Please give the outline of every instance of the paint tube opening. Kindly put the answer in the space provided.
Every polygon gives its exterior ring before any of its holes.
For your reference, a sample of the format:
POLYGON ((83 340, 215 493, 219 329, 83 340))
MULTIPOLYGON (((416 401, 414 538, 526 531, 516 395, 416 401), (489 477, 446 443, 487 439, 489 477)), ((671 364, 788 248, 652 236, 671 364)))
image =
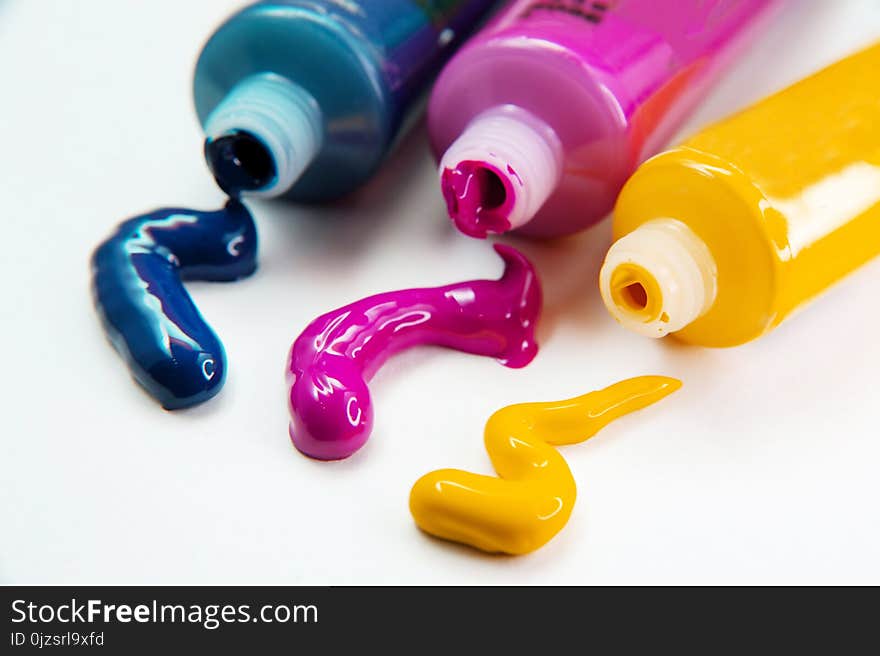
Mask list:
POLYGON ((258 137, 246 131, 236 131, 205 142, 205 156, 211 171, 221 188, 234 197, 242 193, 257 191, 269 187, 277 177, 275 158, 258 137))
POLYGON ((556 188, 561 178, 563 157, 561 144, 552 129, 534 116, 516 107, 506 106, 490 110, 476 117, 442 157, 440 165, 440 182, 450 217, 461 232, 473 237, 484 238, 491 234, 500 234, 523 226, 535 216, 556 188))
POLYGON ((501 234, 511 229, 510 214, 515 195, 510 182, 494 167, 485 162, 466 161, 459 164, 453 169, 444 169, 441 178, 441 186, 449 214, 460 231, 471 237, 484 238, 491 234, 501 234))
POLYGON ((604 303, 614 318, 628 329, 646 336, 659 338, 682 329, 709 311, 713 305, 717 292, 717 266, 706 244, 685 223, 672 219, 658 219, 646 223, 614 243, 607 255, 600 274, 600 289, 604 303))
POLYGON ((208 165, 221 188, 232 196, 243 194, 268 197, 279 196, 288 191, 304 173, 319 152, 323 139, 323 128, 320 107, 306 90, 283 77, 268 72, 248 76, 236 85, 213 111, 205 123, 205 154, 208 165))

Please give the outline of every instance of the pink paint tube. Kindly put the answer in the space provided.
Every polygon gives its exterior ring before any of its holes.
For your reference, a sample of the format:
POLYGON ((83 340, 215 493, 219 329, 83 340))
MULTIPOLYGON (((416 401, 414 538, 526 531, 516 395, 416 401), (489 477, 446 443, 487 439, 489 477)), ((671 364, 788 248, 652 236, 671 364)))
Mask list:
POLYGON ((779 0, 530 0, 514 0, 448 64, 438 80, 429 105, 429 127, 434 148, 440 160, 441 185, 451 218, 460 231, 477 238, 514 230, 530 236, 551 237, 574 233, 592 224, 609 213, 622 186, 641 161, 658 151, 671 137, 725 67, 769 15, 779 0))

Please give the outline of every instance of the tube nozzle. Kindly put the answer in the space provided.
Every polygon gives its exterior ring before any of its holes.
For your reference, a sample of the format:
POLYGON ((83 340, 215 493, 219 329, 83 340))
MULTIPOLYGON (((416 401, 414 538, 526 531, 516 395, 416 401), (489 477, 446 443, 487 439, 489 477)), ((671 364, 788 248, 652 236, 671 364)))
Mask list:
POLYGON ((317 103, 306 90, 283 77, 268 73, 260 73, 248 77, 236 84, 205 121, 205 156, 210 169, 221 188, 234 197, 243 193, 271 197, 282 195, 290 189, 307 169, 319 152, 323 138, 322 117, 317 103))
POLYGON ((608 253, 600 273, 600 290, 607 309, 624 327, 646 336, 658 338, 682 329, 709 311, 714 303, 717 292, 717 268, 714 258, 705 243, 686 224, 674 219, 656 219, 642 225, 613 244, 608 253))
POLYGON ((553 130, 537 118, 520 109, 506 106, 487 111, 475 118, 444 155, 440 164, 440 182, 450 217, 461 232, 472 237, 485 238, 490 234, 499 234, 521 227, 533 218, 554 191, 562 175, 562 147, 553 130))
POLYGON ((258 191, 270 187, 277 175, 275 161, 271 153, 256 136, 246 131, 238 131, 205 142, 205 155, 207 163, 219 186, 234 198, 242 193, 258 191))

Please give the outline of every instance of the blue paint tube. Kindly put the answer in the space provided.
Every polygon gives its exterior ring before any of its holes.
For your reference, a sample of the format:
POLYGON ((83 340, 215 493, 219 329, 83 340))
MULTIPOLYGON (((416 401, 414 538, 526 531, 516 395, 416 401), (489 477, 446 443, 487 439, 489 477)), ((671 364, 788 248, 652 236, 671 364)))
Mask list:
POLYGON ((353 191, 372 175, 419 112, 421 98, 439 68, 495 4, 495 0, 276 0, 255 3, 232 17, 215 32, 202 51, 195 71, 194 92, 197 114, 206 134, 205 149, 206 160, 219 185, 233 197, 245 194, 269 197, 283 196, 302 201, 332 200, 353 191))

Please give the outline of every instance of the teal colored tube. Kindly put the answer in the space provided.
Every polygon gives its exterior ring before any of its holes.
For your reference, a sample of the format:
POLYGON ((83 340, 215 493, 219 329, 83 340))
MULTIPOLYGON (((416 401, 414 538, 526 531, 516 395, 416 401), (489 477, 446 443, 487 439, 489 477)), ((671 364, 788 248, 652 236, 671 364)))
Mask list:
POLYGON ((231 195, 282 196, 302 201, 332 200, 353 191, 372 176, 421 109, 420 99, 440 67, 495 4, 494 0, 279 0, 254 3, 226 21, 210 38, 199 57, 194 78, 195 107, 206 136, 204 155, 219 185, 231 195))

